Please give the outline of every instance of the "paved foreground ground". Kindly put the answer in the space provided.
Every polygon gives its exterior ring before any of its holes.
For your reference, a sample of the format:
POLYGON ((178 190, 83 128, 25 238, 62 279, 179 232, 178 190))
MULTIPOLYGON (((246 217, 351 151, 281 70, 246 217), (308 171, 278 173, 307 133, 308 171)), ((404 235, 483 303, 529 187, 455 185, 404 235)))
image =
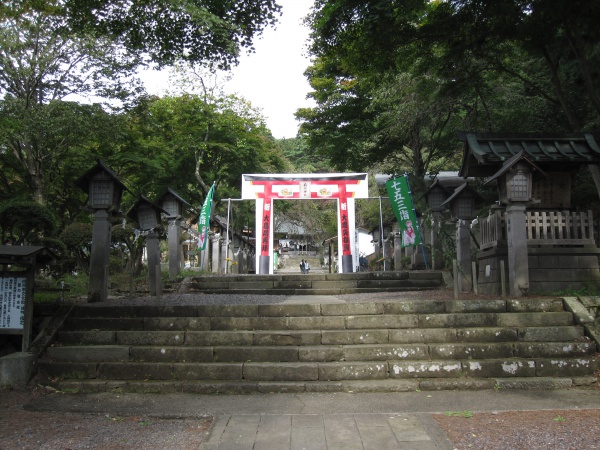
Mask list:
POLYGON ((379 449, 452 449, 453 445, 430 414, 461 411, 486 412, 550 410, 579 410, 600 408, 600 391, 593 389, 570 389, 553 391, 529 390, 493 391, 439 391, 396 393, 331 393, 267 394, 235 396, 230 395, 130 394, 51 395, 36 399, 27 406, 28 410, 83 413, 100 413, 121 416, 143 415, 160 418, 194 418, 212 415, 216 418, 207 438, 199 448, 204 450, 263 449, 379 449))

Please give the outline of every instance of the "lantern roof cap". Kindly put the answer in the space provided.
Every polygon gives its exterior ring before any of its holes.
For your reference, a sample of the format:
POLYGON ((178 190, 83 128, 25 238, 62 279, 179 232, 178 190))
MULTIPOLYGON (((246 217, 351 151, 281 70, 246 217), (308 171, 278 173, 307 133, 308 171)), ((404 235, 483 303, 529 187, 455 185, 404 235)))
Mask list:
POLYGON ((523 150, 508 159, 504 162, 499 170, 488 179, 485 181, 484 185, 488 184, 502 176, 514 166, 520 162, 523 161, 532 167, 533 170, 538 171, 541 175, 546 176, 545 172, 529 158, 525 155, 523 150))
POLYGON ((125 185, 120 181, 114 171, 104 164, 104 163, 99 157, 95 166, 90 169, 78 179, 75 181, 75 185, 85 191, 87 191, 91 180, 93 176, 100 172, 106 172, 124 191, 129 191, 125 185))
POLYGON ((476 201, 480 201, 483 199, 479 193, 469 186, 468 182, 465 181, 463 184, 455 189, 451 196, 446 199, 440 206, 445 206, 446 204, 450 204, 455 200, 465 193, 471 193, 474 197, 476 201))
POLYGON ((128 211, 126 215, 133 220, 138 221, 137 215, 137 211, 140 207, 144 205, 148 205, 154 209, 161 213, 168 214, 168 212, 148 199, 146 196, 140 195, 139 197, 133 205, 128 211))
POLYGON ((168 187, 165 193, 160 197, 160 202, 164 201, 165 197, 170 194, 171 195, 184 204, 191 206, 188 202, 181 197, 176 191, 169 187, 168 187))

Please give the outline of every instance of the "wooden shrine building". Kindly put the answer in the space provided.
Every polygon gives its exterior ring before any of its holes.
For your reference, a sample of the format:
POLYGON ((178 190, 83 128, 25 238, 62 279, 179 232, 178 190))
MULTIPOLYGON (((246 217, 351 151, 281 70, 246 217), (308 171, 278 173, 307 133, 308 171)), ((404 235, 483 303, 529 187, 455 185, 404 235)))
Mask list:
POLYGON ((497 294, 501 293, 501 261, 506 269, 508 291, 514 296, 529 294, 559 292, 569 288, 577 290, 591 284, 600 284, 599 258, 600 252, 595 240, 592 210, 573 210, 572 205, 572 179, 583 165, 600 165, 600 147, 597 141, 598 136, 591 133, 545 134, 491 134, 458 132, 458 138, 464 142, 462 166, 459 175, 465 178, 484 178, 487 183, 496 185, 498 189, 498 200, 486 218, 479 218, 481 237, 480 247, 477 253, 478 288, 481 293, 497 294))

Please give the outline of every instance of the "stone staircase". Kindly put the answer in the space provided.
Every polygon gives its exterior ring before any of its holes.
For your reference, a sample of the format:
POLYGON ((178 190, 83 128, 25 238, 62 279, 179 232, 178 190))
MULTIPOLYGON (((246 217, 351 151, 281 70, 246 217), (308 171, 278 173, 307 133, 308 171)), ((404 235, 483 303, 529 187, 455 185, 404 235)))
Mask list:
POLYGON ((300 274, 298 268, 298 273, 283 273, 271 275, 214 275, 194 276, 185 288, 191 291, 215 294, 229 294, 234 293, 245 294, 274 295, 336 295, 356 293, 366 293, 425 290, 435 289, 444 285, 443 275, 441 271, 413 271, 367 272, 339 274, 319 273, 300 274))
POLYGON ((596 343, 584 335, 584 327, 575 323, 574 314, 565 310, 562 299, 529 299, 525 300, 486 300, 446 301, 418 300, 360 303, 164 306, 74 306, 53 343, 39 360, 39 369, 50 384, 63 391, 84 393, 101 392, 236 394, 263 392, 380 392, 455 389, 561 388, 594 383, 598 363, 596 343))

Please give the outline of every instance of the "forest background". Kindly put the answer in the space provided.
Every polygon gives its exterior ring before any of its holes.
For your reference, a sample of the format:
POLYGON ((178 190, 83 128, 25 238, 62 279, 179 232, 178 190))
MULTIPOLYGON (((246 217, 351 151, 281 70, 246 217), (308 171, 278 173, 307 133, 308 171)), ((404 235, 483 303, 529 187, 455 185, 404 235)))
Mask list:
MULTIPOLYGON (((409 174, 415 198, 419 200, 429 178, 441 171, 458 170, 463 152, 455 131, 560 133, 600 131, 600 3, 580 0, 316 0, 306 23, 312 29, 308 47, 313 63, 305 71, 316 107, 299 109, 296 115, 301 124, 297 138, 275 140, 258 111, 242 97, 223 94, 217 74, 232 68, 264 28, 276 23, 280 9, 275 0, 133 0, 127 3, 114 0, 11 0, 0 5, 0 237, 3 243, 46 245, 61 257, 63 271, 86 270, 91 244, 91 215, 83 210, 87 195, 73 183, 101 158, 127 188, 121 208, 125 211, 142 195, 154 200, 171 187, 197 209, 214 181, 216 213, 225 216, 226 198, 240 198, 241 173, 305 173, 354 171, 394 175, 409 174), (172 92, 163 96, 148 96, 135 73, 144 67, 173 68, 172 92), (94 103, 64 100, 71 94, 94 99, 94 103)), ((336 233, 335 210, 326 202, 288 202, 279 207, 279 220, 292 221, 330 238, 336 233)), ((600 183, 598 168, 590 165, 573 178, 573 207, 598 210, 600 183)), ((113 228, 117 265, 135 263, 144 239, 136 239, 135 223, 113 228)), ((357 223, 368 228, 378 226, 379 214, 377 202, 360 203, 357 223)), ((236 231, 253 222, 252 206, 238 202, 232 225, 236 231)), ((491 202, 495 193, 480 191, 491 202)), ((373 186, 373 196, 385 195, 373 186)), ((189 210, 188 218, 193 221, 196 212, 189 210)))

